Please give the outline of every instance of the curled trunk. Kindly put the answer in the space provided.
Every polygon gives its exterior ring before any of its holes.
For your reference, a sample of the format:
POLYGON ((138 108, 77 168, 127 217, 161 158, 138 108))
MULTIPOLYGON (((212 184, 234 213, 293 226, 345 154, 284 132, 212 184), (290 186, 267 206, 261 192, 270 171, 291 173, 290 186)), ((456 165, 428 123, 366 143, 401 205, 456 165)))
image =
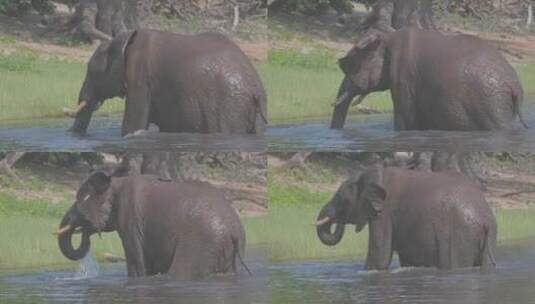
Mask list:
POLYGON ((90 234, 86 229, 82 230, 82 238, 80 246, 76 250, 72 244, 72 236, 76 228, 74 224, 75 220, 73 216, 72 208, 63 218, 60 225, 60 229, 70 224, 70 229, 66 232, 58 236, 58 244, 63 255, 71 260, 79 260, 85 257, 88 252, 90 248, 90 234))
POLYGON ((345 223, 336 222, 334 207, 333 208, 328 205, 319 213, 318 220, 319 222, 327 217, 331 219, 329 222, 322 224, 324 225, 317 226, 317 234, 319 238, 322 243, 328 246, 333 246, 339 243, 344 235, 345 229, 345 223), (331 232, 332 225, 336 225, 335 231, 331 232))

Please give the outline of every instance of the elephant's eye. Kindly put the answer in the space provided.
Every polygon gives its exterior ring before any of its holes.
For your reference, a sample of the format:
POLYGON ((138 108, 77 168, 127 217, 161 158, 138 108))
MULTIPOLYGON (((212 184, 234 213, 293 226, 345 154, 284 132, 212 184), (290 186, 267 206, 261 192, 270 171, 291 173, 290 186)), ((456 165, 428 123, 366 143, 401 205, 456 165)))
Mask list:
POLYGON ((90 197, 90 195, 88 194, 84 197, 83 201, 87 201, 90 197))

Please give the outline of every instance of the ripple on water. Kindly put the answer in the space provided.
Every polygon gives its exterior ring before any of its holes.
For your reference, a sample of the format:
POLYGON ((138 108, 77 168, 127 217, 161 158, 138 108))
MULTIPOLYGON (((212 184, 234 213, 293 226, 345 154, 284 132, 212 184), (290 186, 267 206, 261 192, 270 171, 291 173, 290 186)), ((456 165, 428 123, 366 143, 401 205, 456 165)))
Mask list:
POLYGON ((499 247, 497 255, 499 266, 495 271, 484 273, 475 268, 446 271, 441 271, 431 268, 401 268, 394 264, 389 272, 365 271, 363 263, 351 262, 332 262, 279 264, 271 267, 270 289, 274 299, 273 303, 467 303, 533 303, 535 296, 533 285, 535 278, 535 242, 527 241, 513 246, 499 247))

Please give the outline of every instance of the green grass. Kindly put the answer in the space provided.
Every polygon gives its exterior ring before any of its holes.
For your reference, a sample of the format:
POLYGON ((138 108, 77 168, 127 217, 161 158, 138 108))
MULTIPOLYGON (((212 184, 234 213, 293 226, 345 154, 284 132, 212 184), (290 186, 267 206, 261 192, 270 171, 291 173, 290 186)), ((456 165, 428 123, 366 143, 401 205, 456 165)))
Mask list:
MULTIPOLYGON (((11 120, 50 117, 62 117, 62 107, 74 107, 78 99, 78 94, 85 75, 86 67, 84 63, 63 61, 54 59, 45 60, 30 52, 21 51, 11 55, 0 55, 0 121, 4 122, 11 120)), ((107 101, 99 111, 99 114, 121 112, 124 106, 122 102, 107 101)))
MULTIPOLYGON (((261 71, 268 95, 268 112, 270 123, 275 124, 286 123, 311 119, 325 119, 331 117, 333 109, 331 105, 334 101, 340 84, 343 78, 343 74, 337 67, 337 59, 335 54, 326 50, 311 51, 307 55, 295 50, 288 49, 284 50, 269 50, 269 64, 263 67, 261 71)), ((520 64, 515 67, 522 81, 526 96, 535 96, 535 64, 520 64)), ((392 112, 392 106, 390 91, 373 93, 367 97, 363 104, 367 107, 384 112, 392 112)), ((356 114, 354 107, 349 114, 356 114)), ((526 100, 534 102, 532 97, 526 100)))
POLYGON ((531 96, 531 102, 535 102, 534 95, 535 97, 535 63, 531 64, 523 64, 515 66, 515 68, 522 82, 525 96, 531 96))
MULTIPOLYGON (((308 188, 300 186, 291 186, 271 180, 269 187, 269 198, 270 203, 269 216, 265 220, 262 238, 266 245, 270 260, 276 262, 282 262, 304 260, 344 260, 351 259, 364 260, 367 250, 367 242, 368 234, 366 229, 357 234, 352 230, 352 226, 347 226, 344 238, 337 246, 329 247, 322 244, 317 237, 315 229, 312 224, 315 220, 320 209, 331 197, 332 193, 312 191, 308 188)), ((498 227, 498 242, 505 242, 535 237, 535 208, 526 210, 498 210, 496 215, 498 227)))
MULTIPOLYGON (((55 204, 40 199, 22 199, 10 194, 0 192, 0 241, 0 270, 15 270, 48 267, 62 267, 73 263, 66 259, 61 253, 57 244, 57 237, 51 234, 56 230, 63 215, 70 206, 67 201, 55 204)), ((96 235, 92 237, 91 250, 98 261, 104 261, 104 254, 109 253, 119 256, 123 256, 123 249, 117 233, 104 233, 101 240, 96 235)), ((263 218, 243 219, 247 235, 247 246, 259 246, 262 242, 261 234, 263 218)), ((74 243, 79 242, 75 235, 74 243)))

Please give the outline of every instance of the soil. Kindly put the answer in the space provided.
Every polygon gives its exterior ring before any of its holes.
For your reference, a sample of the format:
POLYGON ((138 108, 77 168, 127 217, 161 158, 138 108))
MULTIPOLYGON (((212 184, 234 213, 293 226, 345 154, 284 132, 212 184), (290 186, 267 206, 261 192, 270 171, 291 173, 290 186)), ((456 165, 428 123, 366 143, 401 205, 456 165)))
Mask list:
MULTIPOLYGON (((71 60, 83 62, 87 61, 98 46, 98 42, 91 45, 67 45, 72 43, 68 37, 58 36, 58 34, 50 31, 47 26, 42 23, 43 17, 35 14, 30 14, 20 18, 11 17, 0 14, 0 36, 10 37, 7 42, 0 41, 0 53, 9 54, 15 52, 18 48, 28 49, 36 52, 45 59, 52 58, 56 58, 62 60, 71 60)), ((268 44, 267 39, 263 40, 245 40, 238 37, 229 37, 235 41, 249 58, 254 62, 259 63, 263 63, 267 61, 267 56, 268 44)), ((155 25, 151 24, 150 27, 155 29, 155 25)))
MULTIPOLYGON (((494 208, 501 209, 522 209, 535 207, 535 172, 520 172, 506 163, 498 169, 487 159, 482 161, 482 175, 486 182, 485 196, 490 205, 494 208)), ((268 159, 271 178, 282 184, 292 184, 304 187, 314 192, 330 192, 334 193, 342 182, 346 180, 349 175, 353 173, 352 168, 358 168, 360 163, 356 161, 344 160, 338 160, 335 162, 323 160, 309 160, 308 163, 315 162, 329 169, 331 173, 335 176, 336 181, 332 183, 315 182, 300 180, 298 181, 290 175, 286 166, 286 159, 270 155, 268 159)), ((535 156, 525 162, 535 162, 535 156)), ((304 168, 292 169, 295 170, 301 170, 304 168)), ((520 163, 525 160, 519 160, 520 163)))
MULTIPOLYGON (((305 49, 311 47, 318 46, 332 50, 336 52, 338 56, 344 55, 353 45, 358 38, 358 26, 367 15, 367 11, 359 6, 350 17, 341 16, 333 12, 328 12, 320 16, 311 17, 302 15, 279 13, 270 15, 270 26, 273 28, 279 28, 291 32, 296 35, 291 39, 277 39, 271 41, 271 47, 275 48, 290 49, 305 49), (311 39, 313 43, 309 42, 311 39)), ((510 32, 486 32, 461 28, 450 24, 440 24, 441 30, 450 33, 461 33, 474 35, 486 40, 500 49, 507 58, 513 62, 535 62, 535 34, 530 34, 524 33, 514 34, 510 32)))
MULTIPOLYGON (((72 201, 80 184, 87 176, 91 169, 87 164, 80 164, 67 168, 54 165, 27 163, 21 161, 14 166, 13 171, 18 179, 3 180, 0 175, 0 188, 2 192, 8 193, 22 199, 47 201, 53 204, 68 202, 72 201)), ((202 168, 197 170, 198 174, 193 179, 205 181, 210 183, 224 192, 225 196, 242 216, 247 217, 264 216, 267 212, 267 190, 265 178, 254 179, 250 178, 246 180, 241 178, 238 173, 228 174, 224 171, 206 174, 201 173, 210 169, 202 168)), ((117 160, 112 157, 106 157, 106 166, 116 165, 117 160)), ((190 164, 190 166, 204 167, 206 165, 190 164)), ((230 170, 245 170, 241 167, 230 170)))

